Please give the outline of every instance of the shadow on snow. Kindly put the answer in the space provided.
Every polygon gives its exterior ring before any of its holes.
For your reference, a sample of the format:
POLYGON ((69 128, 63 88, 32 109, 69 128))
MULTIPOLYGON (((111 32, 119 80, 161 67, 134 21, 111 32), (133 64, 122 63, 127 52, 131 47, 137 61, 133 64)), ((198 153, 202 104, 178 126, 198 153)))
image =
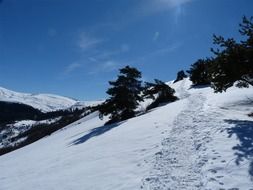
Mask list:
POLYGON ((191 85, 188 90, 193 89, 201 89, 206 88, 212 86, 210 84, 207 84, 203 85, 191 85))
POLYGON ((118 127, 118 126, 123 123, 121 122, 122 123, 117 123, 105 125, 95 128, 91 130, 86 134, 70 143, 70 145, 78 145, 84 143, 90 139, 94 137, 100 136, 101 135, 109 131, 114 128, 118 127))
POLYGON ((235 153, 236 157, 237 156, 236 160, 236 164, 238 165, 245 159, 250 160, 249 168, 249 172, 250 176, 253 176, 253 121, 241 120, 226 120, 227 123, 232 124, 235 126, 233 127, 228 129, 228 133, 230 138, 233 134, 235 134, 240 142, 240 143, 233 147, 233 150, 237 151, 235 153))

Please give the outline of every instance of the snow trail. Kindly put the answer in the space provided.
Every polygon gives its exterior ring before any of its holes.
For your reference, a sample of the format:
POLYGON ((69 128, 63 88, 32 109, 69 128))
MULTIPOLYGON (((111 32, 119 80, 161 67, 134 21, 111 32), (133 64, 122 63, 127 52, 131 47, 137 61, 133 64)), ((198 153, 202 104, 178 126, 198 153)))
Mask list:
POLYGON ((176 95, 181 99, 182 99, 186 98, 190 96, 189 92, 185 89, 187 88, 186 85, 187 87, 186 80, 185 78, 180 84, 181 85, 177 88, 176 89, 176 95))
MULTIPOLYGON (((161 141, 162 146, 161 151, 157 152, 154 158, 153 167, 148 177, 144 178, 141 189, 163 190, 174 190, 193 189, 195 190, 204 188, 204 177, 202 174, 202 167, 208 160, 205 145, 211 141, 211 131, 216 131, 212 129, 217 127, 216 123, 218 122, 219 114, 211 111, 207 112, 205 111, 204 106, 206 99, 204 95, 200 93, 188 94, 182 90, 180 93, 182 97, 188 97, 188 102, 187 106, 175 119, 171 130, 168 135, 168 137, 161 141)), ((179 87, 179 89, 184 89, 186 88, 179 87)))

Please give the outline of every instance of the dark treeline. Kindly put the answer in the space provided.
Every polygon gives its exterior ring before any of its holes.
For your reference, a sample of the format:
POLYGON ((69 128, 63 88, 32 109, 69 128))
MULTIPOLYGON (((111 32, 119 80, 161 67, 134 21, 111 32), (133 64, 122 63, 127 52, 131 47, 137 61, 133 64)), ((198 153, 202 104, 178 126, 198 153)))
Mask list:
POLYGON ((44 137, 49 135, 58 130, 63 128, 68 125, 74 122, 87 115, 96 110, 97 109, 90 107, 86 107, 88 108, 71 110, 59 111, 50 113, 46 113, 46 114, 42 116, 42 118, 51 116, 53 116, 49 118, 54 118, 56 115, 61 117, 60 119, 53 123, 48 124, 42 123, 44 124, 38 124, 33 126, 28 130, 23 133, 21 133, 17 136, 9 140, 14 143, 14 145, 7 147, 1 148, 0 151, 0 156, 7 153, 32 143, 44 137), (14 142, 24 137, 26 137, 26 139, 20 143, 16 143, 14 142), (63 113, 63 115, 59 114, 63 113))
POLYGON ((28 105, 19 103, 7 102, 0 101, 0 111, 1 109, 0 116, 0 124, 5 124, 12 123, 16 121, 25 120, 32 120, 37 121, 49 119, 58 117, 62 116, 66 116, 73 113, 74 112, 81 112, 85 111, 86 108, 79 110, 78 109, 74 110, 59 110, 45 113, 28 105))
POLYGON ((28 105, 19 103, 6 102, 0 101, 0 111, 1 109, 0 116, 0 123, 11 123, 15 121, 22 120, 37 120, 36 118, 43 114, 41 111, 34 108, 28 105))

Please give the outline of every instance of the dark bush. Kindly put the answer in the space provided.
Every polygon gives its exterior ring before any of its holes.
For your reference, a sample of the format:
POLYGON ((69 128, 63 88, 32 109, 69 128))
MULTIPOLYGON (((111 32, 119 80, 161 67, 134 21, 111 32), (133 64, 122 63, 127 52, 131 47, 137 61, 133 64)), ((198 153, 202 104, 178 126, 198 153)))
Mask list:
POLYGON ((176 80, 172 83, 175 83, 184 79, 185 78, 187 78, 187 76, 183 70, 182 70, 177 73, 177 77, 176 80))
POLYGON ((155 79, 155 83, 145 83, 145 87, 143 93, 143 97, 146 98, 150 98, 154 100, 146 109, 149 110, 159 106, 159 105, 171 102, 178 100, 178 98, 173 94, 175 94, 175 90, 173 89, 165 83, 159 80, 155 79))

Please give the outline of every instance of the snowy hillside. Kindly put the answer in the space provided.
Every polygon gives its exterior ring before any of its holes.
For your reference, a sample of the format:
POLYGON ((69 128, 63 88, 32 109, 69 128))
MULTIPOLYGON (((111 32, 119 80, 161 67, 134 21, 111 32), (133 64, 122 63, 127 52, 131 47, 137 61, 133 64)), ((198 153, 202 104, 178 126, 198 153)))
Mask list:
POLYGON ((44 112, 54 111, 56 110, 65 109, 70 107, 77 103, 77 101, 72 99, 60 96, 48 94, 32 94, 22 93, 11 91, 7 89, 0 87, 0 101, 2 101, 20 103, 26 104, 38 109, 44 112))
POLYGON ((196 88, 191 88, 190 80, 186 79, 174 84, 170 83, 172 87, 176 89, 176 94, 180 100, 153 110, 148 113, 115 125, 103 126, 105 121, 99 120, 98 113, 93 113, 48 137, 42 139, 30 145, 0 157, 0 190, 20 190, 24 189, 31 190, 51 190, 55 189, 67 190, 71 189, 98 190, 133 190, 137 189, 154 190, 180 190, 184 189, 191 190, 210 190, 231 189, 249 190, 253 188, 253 118, 246 115, 253 112, 253 88, 245 89, 231 88, 225 93, 215 95, 210 87, 196 88))

